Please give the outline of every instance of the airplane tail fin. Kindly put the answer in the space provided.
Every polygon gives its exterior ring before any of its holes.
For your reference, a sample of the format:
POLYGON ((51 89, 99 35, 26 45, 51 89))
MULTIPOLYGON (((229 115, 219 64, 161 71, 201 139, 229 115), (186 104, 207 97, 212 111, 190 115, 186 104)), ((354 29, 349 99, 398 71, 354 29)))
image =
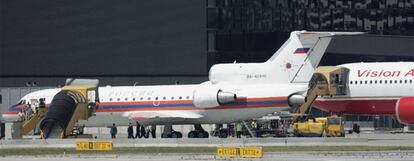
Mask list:
POLYGON ((271 68, 273 68, 273 72, 277 74, 276 77, 277 81, 288 83, 304 83, 308 82, 313 74, 314 70, 318 65, 323 55, 331 40, 333 35, 351 35, 364 34, 361 32, 317 32, 299 31, 291 32, 290 37, 276 52, 266 63, 270 64, 271 68))

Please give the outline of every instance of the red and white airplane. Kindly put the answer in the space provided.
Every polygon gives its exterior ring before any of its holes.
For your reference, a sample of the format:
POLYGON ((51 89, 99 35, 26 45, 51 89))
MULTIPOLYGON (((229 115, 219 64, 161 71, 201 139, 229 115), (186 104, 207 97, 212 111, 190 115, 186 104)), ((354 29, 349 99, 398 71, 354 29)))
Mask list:
POLYGON ((314 102, 314 106, 324 111, 342 114, 378 115, 396 115, 399 121, 404 124, 410 125, 414 124, 414 62, 384 62, 380 63, 355 63, 340 65, 339 66, 349 69, 349 74, 346 85, 347 87, 347 95, 330 97, 320 97, 314 102))
MULTIPOLYGON (((293 31, 290 37, 268 61, 261 63, 239 63, 214 65, 209 71, 209 81, 200 84, 186 85, 136 86, 102 87, 98 89, 100 98, 95 116, 90 118, 87 126, 106 126, 114 123, 118 125, 126 125, 130 122, 138 121, 145 125, 165 125, 163 137, 182 137, 180 132, 172 130, 171 125, 176 124, 195 124, 195 130, 189 133, 188 137, 208 137, 208 133, 201 128, 200 124, 227 123, 260 117, 270 113, 289 109, 289 104, 300 103, 288 99, 294 95, 302 96, 307 90, 307 84, 311 77, 315 68, 320 61, 333 35, 362 34, 360 33, 320 32, 293 31)), ((24 96, 19 102, 3 114, 4 120, 15 120, 19 110, 27 104, 35 102, 41 98, 45 98, 45 103, 49 106, 54 96, 62 90, 57 88, 37 91, 24 96)))

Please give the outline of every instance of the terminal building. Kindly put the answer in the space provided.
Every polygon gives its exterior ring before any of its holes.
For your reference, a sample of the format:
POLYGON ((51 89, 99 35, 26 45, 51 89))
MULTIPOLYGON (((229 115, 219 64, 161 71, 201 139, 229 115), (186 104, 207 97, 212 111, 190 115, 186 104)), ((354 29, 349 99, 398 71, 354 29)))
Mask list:
MULTIPOLYGON (((354 62, 414 61, 414 0, 236 0, 162 0, 116 1, 109 0, 93 1, 63 1, 57 2, 24 0, 20 1, 5 0, 0 2, 0 110, 5 110, 22 96, 30 91, 62 85, 68 77, 83 78, 98 78, 101 86, 199 83, 208 80, 208 70, 213 64, 235 62, 259 62, 267 60, 281 45, 288 37, 290 32, 294 30, 323 31, 358 31, 367 32, 367 35, 334 38, 320 65, 335 65, 354 62)), ((369 121, 379 127, 394 127, 398 126, 393 118, 372 116, 367 117, 352 116, 350 120, 369 121)))

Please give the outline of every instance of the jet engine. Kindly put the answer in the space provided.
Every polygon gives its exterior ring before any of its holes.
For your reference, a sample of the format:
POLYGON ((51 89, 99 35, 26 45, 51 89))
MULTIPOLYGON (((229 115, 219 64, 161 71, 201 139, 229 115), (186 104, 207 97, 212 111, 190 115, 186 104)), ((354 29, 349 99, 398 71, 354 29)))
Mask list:
POLYGON ((235 102, 237 99, 237 95, 231 92, 227 92, 220 90, 222 89, 217 89, 206 87, 204 88, 199 88, 194 91, 193 96, 193 104, 197 107, 214 107, 227 103, 235 102))
POLYGON ((413 125, 414 123, 414 97, 402 97, 397 101, 395 109, 397 118, 400 123, 407 125, 413 125))
POLYGON ((288 99, 288 105, 291 107, 298 107, 305 103, 307 101, 307 97, 303 95, 299 94, 293 94, 289 96, 288 99))

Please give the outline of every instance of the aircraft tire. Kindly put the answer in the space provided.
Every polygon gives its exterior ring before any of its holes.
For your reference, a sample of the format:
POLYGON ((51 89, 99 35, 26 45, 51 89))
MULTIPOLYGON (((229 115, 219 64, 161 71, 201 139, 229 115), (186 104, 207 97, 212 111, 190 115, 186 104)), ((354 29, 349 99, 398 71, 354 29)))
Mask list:
POLYGON ((195 138, 197 136, 196 133, 197 135, 196 131, 190 131, 188 134, 188 138, 195 138))

